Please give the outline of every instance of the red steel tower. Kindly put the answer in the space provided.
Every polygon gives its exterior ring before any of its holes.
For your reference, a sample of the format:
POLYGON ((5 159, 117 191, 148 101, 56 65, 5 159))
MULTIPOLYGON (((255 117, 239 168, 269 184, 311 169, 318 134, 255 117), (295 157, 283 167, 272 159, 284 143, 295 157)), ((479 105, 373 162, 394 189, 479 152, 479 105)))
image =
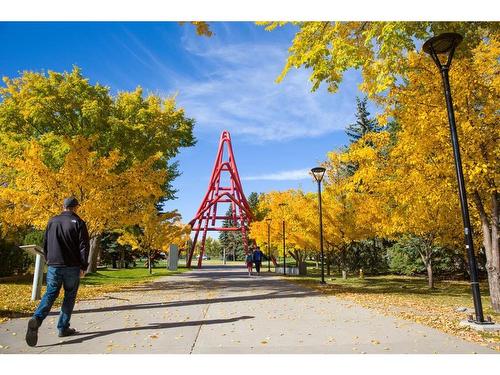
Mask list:
POLYGON ((218 149, 207 192, 195 216, 189 223, 192 229, 195 233, 192 245, 188 255, 187 263, 187 267, 191 267, 191 264, 200 231, 202 232, 201 248, 198 260, 198 268, 201 268, 203 256, 205 252, 205 242, 208 231, 241 231, 245 252, 246 254, 248 250, 247 227, 252 219, 252 215, 250 207, 244 194, 234 157, 229 131, 223 131, 221 135, 218 149), (232 216, 221 215, 217 215, 217 211, 219 203, 229 203, 232 210, 232 216), (228 219, 232 222, 232 227, 222 227, 222 225, 216 225, 216 221, 228 219), (224 162, 225 153, 227 158, 224 162), (227 149, 226 154, 223 149, 227 149))

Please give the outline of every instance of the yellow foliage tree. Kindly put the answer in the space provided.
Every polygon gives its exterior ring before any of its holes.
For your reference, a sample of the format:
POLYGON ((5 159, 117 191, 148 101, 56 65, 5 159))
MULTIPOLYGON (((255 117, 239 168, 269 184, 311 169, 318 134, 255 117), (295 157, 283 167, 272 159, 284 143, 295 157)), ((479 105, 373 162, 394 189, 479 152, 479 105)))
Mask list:
MULTIPOLYGON (((394 21, 375 22, 365 21, 307 21, 305 22, 294 22, 297 31, 289 49, 289 55, 285 66, 277 81, 281 81, 290 69, 303 67, 308 68, 311 73, 310 79, 315 90, 324 82, 330 92, 336 92, 345 72, 351 69, 360 69, 364 78, 360 88, 372 97, 382 99, 381 92, 395 86, 401 77, 405 77, 410 68, 406 57, 408 51, 415 50, 416 43, 443 32, 459 32, 465 37, 462 47, 457 53, 466 55, 484 39, 499 32, 500 26, 499 22, 416 22, 394 21)), ((269 31, 273 30, 286 24, 286 22, 257 22, 269 31)))
POLYGON ((157 252, 168 252, 169 244, 175 244, 179 246, 183 245, 186 239, 186 235, 190 232, 189 226, 180 224, 181 216, 175 211, 164 213, 159 213, 155 210, 143 213, 139 224, 126 230, 122 230, 118 242, 123 245, 130 245, 132 249, 147 253, 148 261, 147 263, 150 274, 151 272, 152 260, 157 252))
MULTIPOLYGON (((498 109, 500 93, 500 37, 494 36, 480 43, 472 52, 471 56, 454 59, 450 73, 450 77, 464 172, 469 199, 472 206, 471 215, 476 231, 481 233, 487 260, 487 268, 491 300, 495 311, 500 311, 500 256, 499 249, 500 151, 500 115, 498 109)), ((406 85, 392 90, 388 98, 389 105, 387 115, 396 118, 401 128, 396 146, 391 154, 392 164, 398 166, 399 172, 395 179, 400 184, 406 184, 406 194, 419 190, 417 203, 421 204, 420 213, 428 212, 427 218, 421 220, 433 227, 436 222, 440 223, 439 227, 457 242, 462 240, 460 216, 457 188, 446 108, 440 80, 435 67, 428 57, 422 54, 410 53, 408 59, 409 72, 406 85), (410 189, 411 180, 421 179, 420 189, 410 189), (444 211, 432 213, 432 207, 440 207, 444 211), (450 225, 456 229, 451 230, 450 225)), ((405 192, 405 185, 400 189, 405 192)), ((439 233, 437 225, 435 230, 439 233)))
MULTIPOLYGON (((323 202, 324 228, 324 236, 328 251, 328 257, 336 256, 340 259, 344 258, 352 243, 368 240, 373 243, 376 237, 381 237, 380 229, 385 219, 385 207, 379 193, 367 185, 366 179, 378 181, 379 167, 375 164, 381 160, 380 152, 375 149, 372 144, 364 137, 349 147, 347 152, 330 152, 327 156, 327 161, 323 164, 326 168, 326 176, 324 184, 323 202), (367 161, 362 169, 355 158, 367 161), (355 145, 363 145, 362 150, 355 151, 355 145), (356 173, 353 174, 353 166, 357 166, 356 173), (374 175, 374 179, 369 177, 374 175)), ((327 259, 328 268, 331 262, 327 259)))
POLYGON ((285 231, 286 253, 296 261, 300 272, 305 273, 305 262, 308 256, 312 254, 317 254, 319 250, 319 231, 317 197, 314 193, 305 193, 299 190, 288 190, 283 192, 270 192, 266 194, 262 194, 259 199, 259 210, 266 212, 266 217, 262 220, 251 223, 250 230, 250 235, 255 239, 258 244, 264 248, 267 243, 267 224, 266 219, 271 219, 271 225, 270 238, 271 246, 277 249, 280 256, 284 256, 283 245, 283 228, 282 230, 283 219, 285 222, 285 231), (284 202, 285 206, 281 206, 284 202))
MULTIPOLYGON (((91 239, 91 249, 90 260, 97 258, 98 238, 104 232, 140 223, 144 212, 154 209, 154 205, 163 194, 162 185, 165 180, 166 170, 155 170, 152 166, 162 155, 157 155, 142 162, 136 162, 129 168, 121 172, 115 171, 122 158, 117 151, 110 152, 108 156, 99 156, 92 148, 92 141, 83 137, 77 137, 73 140, 66 139, 69 150, 61 167, 57 169, 49 168, 44 161, 44 148, 36 141, 30 141, 20 157, 13 157, 7 153, 1 155, 7 157, 2 162, 0 174, 3 182, 0 186, 0 220, 3 230, 8 230, 7 226, 14 227, 32 226, 43 230, 49 218, 61 212, 63 199, 68 196, 75 196, 80 203, 79 215, 86 221, 91 239)), ((89 272, 95 272, 91 267, 94 262, 90 262, 89 272)))

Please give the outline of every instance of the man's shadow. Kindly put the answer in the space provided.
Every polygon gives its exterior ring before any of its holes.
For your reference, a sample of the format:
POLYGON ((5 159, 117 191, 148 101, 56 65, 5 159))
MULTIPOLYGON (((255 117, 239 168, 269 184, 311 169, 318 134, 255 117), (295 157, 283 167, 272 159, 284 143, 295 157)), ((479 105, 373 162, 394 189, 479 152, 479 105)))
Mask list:
POLYGON ((180 327, 196 326, 216 324, 224 324, 246 319, 253 319, 255 316, 242 316, 238 317, 226 319, 205 320, 186 322, 164 323, 152 323, 147 326, 135 327, 129 327, 100 331, 94 331, 77 333, 76 336, 85 336, 83 337, 78 337, 61 343, 36 346, 39 347, 51 347, 69 344, 78 344, 90 340, 120 332, 128 332, 145 330, 166 329, 180 327))

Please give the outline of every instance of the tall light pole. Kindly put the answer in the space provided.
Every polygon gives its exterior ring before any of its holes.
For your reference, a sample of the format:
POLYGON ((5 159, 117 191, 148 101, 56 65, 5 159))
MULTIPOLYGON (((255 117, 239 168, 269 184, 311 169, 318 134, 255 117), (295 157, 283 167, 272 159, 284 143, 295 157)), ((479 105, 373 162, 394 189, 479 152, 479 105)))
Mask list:
POLYGON ((267 218, 266 220, 267 224, 267 229, 268 239, 267 243, 268 247, 268 272, 270 272, 270 255, 271 257, 270 248, 270 230, 271 218, 267 218))
POLYGON ((321 183, 323 179, 326 169, 322 167, 316 167, 311 169, 311 171, 318 185, 318 190, 319 212, 319 216, 320 238, 321 264, 321 284, 325 284, 324 271, 324 257, 323 234, 322 211, 321 186, 321 183))
POLYGON ((282 213, 282 229, 283 249, 284 253, 283 266, 283 275, 286 275, 286 251, 285 232, 285 227, 284 208, 288 205, 285 203, 280 203, 279 205, 281 209, 282 213))
POLYGON ((459 34, 455 33, 444 33, 431 38, 424 43, 423 50, 431 56, 439 69, 441 74, 443 83, 447 109, 453 149, 456 174, 458 184, 465 238, 465 245, 468 256, 471 281, 471 286, 475 311, 475 320, 470 321, 477 324, 488 324, 491 322, 485 322, 484 318, 479 286, 477 265, 473 245, 473 236, 470 222, 464 178, 463 173, 453 106, 449 78, 449 71, 451 63, 456 48, 464 38, 459 34), (446 63, 442 63, 438 55, 443 55, 446 59, 446 63))

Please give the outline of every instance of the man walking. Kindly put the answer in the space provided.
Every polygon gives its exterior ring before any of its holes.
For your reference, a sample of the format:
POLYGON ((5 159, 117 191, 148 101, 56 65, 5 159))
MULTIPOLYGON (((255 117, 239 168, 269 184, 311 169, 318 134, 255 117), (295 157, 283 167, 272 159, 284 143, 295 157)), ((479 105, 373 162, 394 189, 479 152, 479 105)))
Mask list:
POLYGON ((38 338, 38 330, 42 323, 49 313, 54 302, 59 294, 61 287, 64 287, 64 297, 57 327, 59 331, 59 338, 75 334, 76 330, 70 327, 70 320, 75 302, 80 280, 88 265, 89 243, 89 237, 86 224, 76 213, 79 203, 76 198, 71 197, 64 200, 62 213, 49 220, 45 233, 43 248, 46 261, 48 265, 47 278, 47 289, 40 303, 33 316, 29 321, 26 336, 26 343, 30 346, 36 346, 38 338))
POLYGON ((256 270, 258 275, 260 275, 260 270, 262 261, 263 253, 261 252, 260 247, 257 246, 253 253, 253 261, 255 265, 256 270))

